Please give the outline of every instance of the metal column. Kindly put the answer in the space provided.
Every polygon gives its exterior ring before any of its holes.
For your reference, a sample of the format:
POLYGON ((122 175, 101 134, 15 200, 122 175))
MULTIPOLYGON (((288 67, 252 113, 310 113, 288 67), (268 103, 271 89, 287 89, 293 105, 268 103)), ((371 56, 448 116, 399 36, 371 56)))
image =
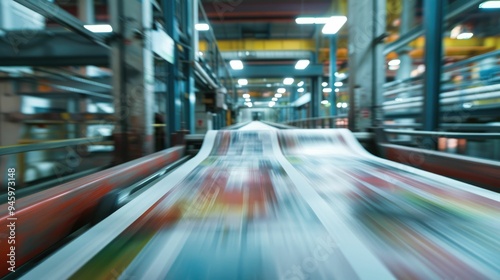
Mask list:
MULTIPOLYGON (((414 22, 414 17, 416 5, 415 0, 405 0, 403 3, 401 19, 400 34, 406 34, 412 29, 414 22)), ((412 59, 407 52, 411 49, 407 47, 403 47, 402 49, 398 51, 398 55, 401 62, 400 67, 397 72, 396 78, 399 80, 410 78, 410 76, 412 69, 412 59)))
POLYGON ((153 56, 151 50, 150 34, 152 27, 152 5, 150 0, 145 0, 138 2, 125 3, 119 0, 110 0, 111 20, 114 32, 118 35, 112 43, 111 62, 113 73, 113 94, 115 98, 115 112, 117 119, 114 133, 115 145, 115 163, 124 162, 147 155, 153 151, 153 107, 154 79, 153 56), (137 29, 143 36, 137 38, 137 29))
POLYGON ((186 1, 186 31, 187 35, 190 40, 190 49, 187 50, 189 63, 184 65, 184 74, 187 80, 186 89, 184 117, 185 125, 184 129, 188 130, 191 133, 195 133, 195 111, 196 103, 195 86, 194 65, 196 58, 198 46, 198 33, 195 29, 195 25, 198 21, 198 0, 192 0, 190 1, 186 1))
POLYGON ((335 74, 337 71, 337 34, 332 34, 334 35, 330 35, 330 69, 329 84, 332 91, 330 94, 331 95, 330 100, 331 105, 330 108, 330 115, 332 116, 336 116, 337 114, 337 109, 336 105, 337 101, 335 88, 334 85, 336 81, 336 78, 335 74))
MULTIPOLYGON (((167 118, 166 136, 167 142, 167 147, 171 147, 171 138, 174 133, 180 130, 181 126, 181 113, 182 107, 181 94, 179 90, 178 72, 179 52, 176 45, 174 49, 174 63, 167 63, 167 118)), ((175 44, 179 43, 179 37, 178 26, 175 12, 177 7, 176 0, 163 0, 163 16, 166 27, 167 34, 174 40, 175 44)))
POLYGON ((320 103, 322 99, 322 94, 321 77, 314 77, 313 79, 312 77, 311 98, 311 118, 315 118, 319 117, 319 113, 320 103))
POLYGON ((365 131, 370 127, 377 124, 381 117, 380 107, 382 102, 383 87, 385 76, 385 60, 383 56, 383 47, 381 39, 385 31, 386 19, 386 4, 385 0, 357 0, 348 2, 349 7, 348 11, 349 45, 349 64, 350 68, 349 77, 349 128, 353 131, 365 131))
POLYGON ((440 105, 439 100, 441 84, 440 85, 442 69, 442 39, 443 33, 442 28, 443 24, 444 2, 443 0, 424 0, 424 19, 425 41, 425 60, 426 70, 424 76, 424 96, 423 119, 423 129, 427 131, 435 131, 439 126, 439 121, 440 105))

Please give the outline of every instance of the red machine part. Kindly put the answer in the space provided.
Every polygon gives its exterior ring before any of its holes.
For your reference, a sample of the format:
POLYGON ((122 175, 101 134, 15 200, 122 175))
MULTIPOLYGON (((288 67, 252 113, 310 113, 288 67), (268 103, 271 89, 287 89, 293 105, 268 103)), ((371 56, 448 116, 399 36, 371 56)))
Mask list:
POLYGON ((2 226, 0 230, 0 255, 0 278, 8 273, 10 247, 15 245, 15 263, 17 268, 32 258, 54 245, 90 219, 101 198, 112 190, 128 186, 144 178, 163 167, 181 158, 184 152, 184 146, 178 146, 129 162, 111 168, 52 188, 20 199, 16 201, 15 222, 15 244, 8 244, 8 238, 10 234, 9 223, 14 222, 9 219, 8 206, 5 204, 0 207, 0 220, 2 226))

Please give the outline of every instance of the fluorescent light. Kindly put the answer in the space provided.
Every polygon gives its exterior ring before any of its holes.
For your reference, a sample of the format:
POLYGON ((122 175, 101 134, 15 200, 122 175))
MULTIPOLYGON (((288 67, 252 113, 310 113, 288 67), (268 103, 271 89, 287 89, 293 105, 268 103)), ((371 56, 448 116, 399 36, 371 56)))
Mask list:
POLYGON ((339 93, 337 92, 340 92, 340 89, 338 88, 336 88, 335 91, 335 92, 339 93))
POLYGON ((460 34, 455 38, 461 40, 469 39, 473 37, 473 33, 469 32, 465 32, 460 34))
POLYGON ((266 88, 267 86, 268 88, 273 86, 271 85, 273 84, 266 84, 266 88))
POLYGON ((302 81, 297 84, 298 87, 302 87, 304 85, 304 81, 302 81))
POLYGON ((199 23, 195 25, 195 29, 198 31, 206 31, 210 30, 210 26, 206 23, 199 23))
POLYGON ((348 106, 348 104, 346 103, 342 103, 342 108, 347 108, 348 106))
POLYGON ((292 78, 285 78, 283 82, 284 85, 292 85, 294 81, 294 79, 292 78))
POLYGON ((388 62, 389 67, 390 66, 399 66, 401 64, 401 60, 397 59, 394 59, 388 62))
POLYGON ((249 98, 245 99, 245 102, 251 102, 251 100, 252 99, 249 98))
POLYGON ((231 68, 234 70, 242 70, 244 68, 243 64, 241 60, 231 60, 230 63, 231 68))
POLYGON ((250 108, 253 107, 253 104, 251 102, 246 105, 250 108))
POLYGON ((337 78, 342 79, 346 78, 348 76, 344 73, 342 73, 336 72, 335 75, 337 78))
POLYGON ((343 85, 343 83, 341 82, 337 82, 333 85, 336 87, 342 87, 343 85))
POLYGON ((286 92, 286 89, 284 88, 278 88, 277 91, 278 93, 282 94, 286 92))
POLYGON ((300 17, 295 20, 297 24, 325 24, 329 22, 330 18, 328 17, 300 17))
POLYGON ((389 70, 394 71, 398 70, 400 67, 399 65, 390 65, 389 68, 389 70))
POLYGON ((274 97, 273 96, 272 101, 276 102, 277 100, 278 102, 278 98, 274 97))
POLYGON ((325 34, 336 34, 345 23, 347 20, 348 19, 344 16, 332 16, 325 25, 322 30, 322 33, 325 34))
POLYGON ((276 95, 275 93, 275 98, 281 98, 283 95, 281 93, 277 93, 276 95))
POLYGON ((248 80, 246 79, 239 79, 238 82, 239 85, 244 86, 248 85, 248 80))
POLYGON ((84 28, 94 33, 109 33, 113 31, 112 26, 108 24, 99 24, 95 25, 84 25, 84 28))
POLYGON ((327 100, 323 100, 322 99, 321 104, 325 105, 329 104, 329 101, 327 100))
POLYGON ((300 88, 297 90, 299 93, 302 93, 306 90, 304 88, 300 88))
POLYGON ((243 98, 247 99, 250 98, 250 94, 243 94, 243 98))
POLYGON ((338 102, 340 103, 337 103, 336 107, 339 108, 340 108, 342 107, 342 103, 338 102))
POLYGON ((486 9, 491 9, 500 8, 500 1, 485 1, 479 5, 479 8, 486 9))
POLYGON ((270 102, 269 103, 269 107, 274 107, 276 104, 276 102, 272 101, 270 102))
POLYGON ((327 87, 328 85, 328 83, 327 82, 323 82, 322 85, 323 87, 327 87))
POLYGON ((302 70, 306 69, 309 64, 310 64, 310 61, 308 60, 300 60, 296 63, 295 68, 295 69, 302 70))
POLYGON ((324 88, 323 91, 325 93, 331 93, 332 91, 332 89, 330 88, 324 88))

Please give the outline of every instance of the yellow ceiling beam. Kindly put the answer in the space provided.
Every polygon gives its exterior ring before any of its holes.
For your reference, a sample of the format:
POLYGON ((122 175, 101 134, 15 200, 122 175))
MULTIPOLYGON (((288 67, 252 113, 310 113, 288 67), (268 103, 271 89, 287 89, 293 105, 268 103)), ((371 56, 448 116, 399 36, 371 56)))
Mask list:
MULTIPOLYGON (((275 39, 270 39, 266 40, 260 39, 244 39, 242 40, 221 40, 217 41, 218 46, 221 52, 228 51, 281 51, 298 50, 302 50, 315 51, 315 41, 307 39, 285 39, 281 40, 275 39)), ((206 42, 200 42, 200 50, 204 52, 207 48, 206 42)))

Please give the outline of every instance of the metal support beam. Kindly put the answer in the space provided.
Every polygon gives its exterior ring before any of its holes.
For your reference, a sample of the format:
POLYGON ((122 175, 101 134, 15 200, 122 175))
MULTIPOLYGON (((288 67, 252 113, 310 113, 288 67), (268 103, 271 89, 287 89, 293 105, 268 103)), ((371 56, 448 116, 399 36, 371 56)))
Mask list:
POLYGON ((442 28, 444 9, 444 0, 424 0, 424 16, 425 38, 425 60, 426 70, 424 74, 424 97, 423 120, 423 129, 427 131, 435 131, 439 125, 439 117, 440 107, 439 98, 441 82, 442 64, 442 28))
POLYGON ((87 24, 94 24, 95 22, 94 0, 78 0, 78 18, 83 22, 87 24))
POLYGON ((195 110, 196 105, 195 84, 194 64, 196 60, 198 41, 198 32, 194 29, 195 25, 198 21, 198 7, 199 3, 198 0, 186 1, 186 30, 187 28, 186 34, 191 42, 188 50, 188 59, 190 63, 184 65, 184 75, 187 80, 186 84, 185 109, 185 129, 191 133, 195 133, 195 110))
POLYGON ((322 85, 321 76, 317 76, 319 77, 314 77, 312 80, 311 101, 311 118, 315 118, 319 117, 319 113, 320 103, 322 99, 322 85))
POLYGON ((30 0, 13 0, 40 14, 56 22, 78 34, 103 46, 108 47, 105 41, 105 36, 100 35, 92 32, 83 27, 84 23, 55 4, 48 1, 30 0))
POLYGON ((38 30, 34 33, 25 31, 10 31, 5 33, 0 39, 0 66, 65 66, 72 65, 74 66, 81 65, 109 66, 109 50, 101 45, 89 43, 90 44, 82 44, 80 35, 66 31, 50 31, 38 30))
POLYGON ((337 114, 337 106, 336 108, 337 101, 335 89, 334 85, 336 81, 336 77, 335 74, 337 71, 337 36, 338 35, 334 34, 330 36, 330 66, 329 85, 332 90, 330 94, 330 104, 331 102, 330 111, 330 115, 332 116, 336 116, 337 114))
POLYGON ((117 40, 113 42, 112 54, 113 84, 113 91, 115 98, 115 112, 118 122, 115 127, 114 135, 115 141, 115 162, 124 162, 147 155, 153 151, 153 120, 154 70, 151 40, 146 39, 151 37, 152 23, 152 5, 150 0, 143 0, 139 2, 124 3, 120 0, 111 0, 110 5, 112 26, 118 35, 117 40), (137 38, 137 30, 143 33, 143 37, 137 38))
POLYGON ((295 69, 294 65, 245 65, 245 68, 242 70, 229 70, 233 78, 277 78, 292 77, 296 78, 305 77, 317 77, 323 75, 323 65, 319 64, 314 65, 309 65, 305 70, 299 70, 295 69))
POLYGON ((349 128, 353 131, 365 131, 370 127, 374 125, 380 117, 379 114, 385 73, 384 69, 385 65, 382 53, 382 46, 380 40, 381 36, 385 31, 385 26, 386 22, 385 17, 385 0, 359 0, 355 1, 349 1, 349 14, 348 19, 349 31, 349 41, 354 43, 349 44, 349 64, 350 68, 349 77, 349 128))
MULTIPOLYGON (((181 94, 179 90, 179 75, 178 71, 179 53, 177 46, 174 46, 174 63, 167 63, 166 67, 167 73, 167 100, 168 105, 167 112, 167 125, 166 129, 167 147, 171 147, 171 136, 181 128, 181 115, 182 105, 181 94)), ((163 13, 163 17, 166 27, 167 34, 174 40, 176 45, 179 41, 179 32, 176 19, 177 1, 175 0, 162 0, 163 13)))

